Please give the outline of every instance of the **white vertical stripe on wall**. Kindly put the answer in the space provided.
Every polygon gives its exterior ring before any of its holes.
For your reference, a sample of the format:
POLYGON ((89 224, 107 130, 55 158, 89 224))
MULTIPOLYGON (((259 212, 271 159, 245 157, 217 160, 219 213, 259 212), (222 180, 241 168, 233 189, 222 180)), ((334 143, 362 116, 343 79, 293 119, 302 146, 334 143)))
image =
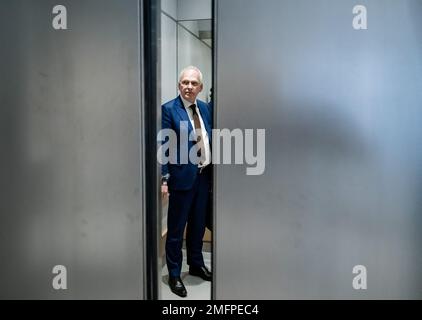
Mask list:
POLYGON ((162 12, 161 17, 161 37, 162 35, 161 44, 161 86, 162 84, 161 93, 161 102, 163 103, 175 98, 178 94, 177 87, 177 26, 176 22, 164 14, 162 12))

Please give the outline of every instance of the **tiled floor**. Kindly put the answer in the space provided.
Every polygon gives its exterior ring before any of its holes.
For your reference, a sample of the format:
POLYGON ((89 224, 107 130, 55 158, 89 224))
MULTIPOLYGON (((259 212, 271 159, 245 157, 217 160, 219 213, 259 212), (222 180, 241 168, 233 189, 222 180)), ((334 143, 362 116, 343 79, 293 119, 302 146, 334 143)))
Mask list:
MULTIPOLYGON (((189 275, 188 272, 188 267, 185 260, 186 254, 185 250, 183 250, 184 261, 183 262, 181 278, 187 290, 187 297, 185 298, 180 297, 172 293, 168 285, 168 272, 167 267, 165 263, 162 269, 161 286, 161 296, 162 300, 211 300, 211 282, 202 280, 201 278, 189 275)), ((211 270, 211 257, 210 253, 204 252, 204 261, 209 270, 211 270)))

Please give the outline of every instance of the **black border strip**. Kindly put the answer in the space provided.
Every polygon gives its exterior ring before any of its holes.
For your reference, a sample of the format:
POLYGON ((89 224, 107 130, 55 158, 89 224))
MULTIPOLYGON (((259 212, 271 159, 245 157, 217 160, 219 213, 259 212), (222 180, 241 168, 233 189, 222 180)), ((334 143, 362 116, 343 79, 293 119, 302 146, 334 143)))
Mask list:
MULTIPOLYGON (((217 36, 217 20, 218 4, 218 0, 212 0, 212 68, 211 66, 212 74, 212 82, 213 120, 213 129, 218 128, 217 117, 217 107, 218 103, 217 98, 217 36)), ((212 242, 211 257, 212 269, 213 277, 211 285, 211 300, 216 300, 216 276, 217 270, 216 265, 216 252, 217 248, 216 244, 217 234, 217 200, 217 166, 213 165, 214 168, 213 173, 213 189, 212 220, 213 218, 212 224, 213 226, 211 244, 212 242)))
POLYGON ((145 287, 146 299, 151 300, 157 300, 159 297, 158 252, 158 218, 157 216, 159 207, 158 200, 158 168, 156 156, 156 152, 157 146, 156 139, 159 117, 158 111, 159 101, 159 96, 158 81, 160 80, 159 49, 160 17, 161 5, 160 1, 152 0, 143 0, 143 12, 144 58, 144 86, 145 90, 144 99, 144 113, 143 126, 145 137, 144 149, 145 159, 145 179, 146 195, 145 199, 146 245, 146 251, 145 255, 146 263, 146 280, 145 287))

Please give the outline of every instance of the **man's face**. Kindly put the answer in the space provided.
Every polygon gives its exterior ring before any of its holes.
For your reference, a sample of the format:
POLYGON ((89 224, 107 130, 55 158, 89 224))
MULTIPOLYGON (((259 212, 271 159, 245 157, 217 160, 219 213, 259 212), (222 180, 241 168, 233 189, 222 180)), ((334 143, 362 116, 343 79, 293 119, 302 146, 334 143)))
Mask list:
POLYGON ((199 76, 198 72, 194 70, 188 70, 183 73, 183 74, 180 80, 179 85, 179 89, 180 93, 183 98, 191 103, 194 103, 197 96, 203 89, 203 85, 204 84, 200 83, 199 76))

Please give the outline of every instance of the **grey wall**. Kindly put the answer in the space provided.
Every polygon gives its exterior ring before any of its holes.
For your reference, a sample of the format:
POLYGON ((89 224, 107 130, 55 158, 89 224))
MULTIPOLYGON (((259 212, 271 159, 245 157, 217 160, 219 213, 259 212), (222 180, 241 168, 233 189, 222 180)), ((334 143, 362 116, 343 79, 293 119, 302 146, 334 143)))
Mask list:
POLYGON ((58 1, 3 0, 0 6, 0 37, 2 45, 0 52, 1 157, 0 246, 0 297, 18 299, 136 299, 143 298, 143 217, 141 199, 142 189, 140 153, 141 142, 140 113, 140 54, 138 0, 76 0, 59 2, 68 8, 68 30, 57 31, 52 28, 52 8, 58 1), (67 290, 57 291, 52 288, 52 270, 55 265, 67 266, 67 290))
POLYGON ((341 1, 331 0, 268 0, 263 4, 254 0, 217 0, 216 128, 266 128, 266 172, 260 176, 245 176, 245 165, 221 165, 217 167, 215 254, 215 271, 214 294, 217 299, 338 299, 422 298, 422 237, 420 231, 422 227, 422 125, 422 2, 418 0, 341 1), (367 5, 369 30, 357 31, 352 28, 352 8, 357 4, 367 5), (367 269, 367 290, 353 290, 354 265, 364 265, 367 269))
POLYGON ((165 12, 172 17, 177 20, 178 14, 177 15, 178 5, 178 0, 161 0, 161 10, 165 12))
POLYGON ((164 103, 175 98, 178 94, 178 89, 177 84, 178 80, 177 61, 177 23, 171 15, 170 17, 166 14, 161 12, 161 102, 164 103))
POLYGON ((212 14, 211 5, 211 0, 177 0, 178 20, 186 20, 207 19, 211 19, 212 14))

